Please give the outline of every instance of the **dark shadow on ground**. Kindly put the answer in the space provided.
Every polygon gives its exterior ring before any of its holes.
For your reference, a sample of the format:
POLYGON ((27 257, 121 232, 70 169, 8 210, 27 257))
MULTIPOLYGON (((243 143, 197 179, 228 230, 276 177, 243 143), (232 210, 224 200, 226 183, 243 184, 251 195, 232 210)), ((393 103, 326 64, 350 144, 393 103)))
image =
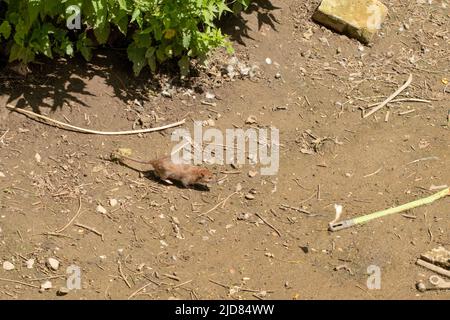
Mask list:
MULTIPOLYGON (((223 17, 220 22, 220 26, 224 33, 230 36, 230 40, 237 42, 240 44, 245 46, 245 39, 253 39, 248 33, 253 30, 248 25, 247 20, 240 14, 223 17)), ((258 22, 258 31, 265 25, 269 25, 273 30, 277 31, 276 24, 277 26, 278 22, 272 11, 280 9, 280 8, 273 5, 270 0, 258 0, 251 3, 248 8, 243 12, 246 14, 256 14, 258 22)))
POLYGON ((132 73, 132 67, 125 54, 112 50, 100 50, 95 51, 95 55, 91 62, 86 62, 81 56, 66 60, 62 58, 52 60, 46 59, 41 59, 29 66, 31 72, 24 77, 13 72, 3 65, 3 69, 0 69, 0 94, 9 96, 7 103, 14 101, 17 107, 22 108, 31 107, 34 112, 41 113, 41 108, 49 109, 53 112, 71 102, 84 107, 90 107, 76 97, 81 94, 94 96, 98 92, 89 92, 86 88, 86 81, 96 76, 106 80, 104 81, 113 88, 115 96, 125 101, 136 98, 141 90, 161 90, 159 82, 146 70, 137 78, 132 73))
MULTIPOLYGON (((144 68, 140 76, 135 77, 132 72, 132 65, 127 58, 126 49, 103 48, 95 50, 93 60, 87 63, 80 55, 72 59, 56 58, 52 60, 40 57, 37 61, 29 66, 31 72, 24 77, 19 75, 11 70, 10 66, 6 67, 6 60, 0 60, 0 96, 8 96, 6 103, 14 102, 15 107, 31 109, 36 113, 41 114, 43 110, 54 112, 66 105, 76 105, 89 108, 87 104, 79 99, 80 95, 91 96, 99 95, 99 92, 88 92, 85 82, 97 76, 103 79, 107 85, 112 86, 114 96, 125 102, 132 101, 137 98, 147 100, 149 91, 159 93, 163 90, 162 83, 171 85, 176 88, 189 88, 199 93, 203 92, 202 85, 196 82, 200 73, 194 65, 191 71, 191 76, 184 80, 180 79, 179 71, 176 61, 169 61, 161 66, 156 74, 151 73, 148 68, 144 68)), ((249 33, 250 29, 242 15, 229 15, 220 22, 221 28, 230 35, 232 40, 244 44, 244 38, 250 38, 249 33)), ((279 9, 271 4, 270 0, 257 0, 246 9, 245 13, 257 15, 259 29, 264 25, 270 25, 275 31, 277 22, 271 11, 279 9)))

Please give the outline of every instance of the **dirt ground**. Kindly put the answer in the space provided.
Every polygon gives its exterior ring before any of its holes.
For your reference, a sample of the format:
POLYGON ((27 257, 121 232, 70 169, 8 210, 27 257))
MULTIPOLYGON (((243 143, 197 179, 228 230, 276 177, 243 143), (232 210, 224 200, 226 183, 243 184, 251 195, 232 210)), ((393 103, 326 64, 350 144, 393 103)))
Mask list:
POLYGON ((357 227, 333 233, 326 229, 335 215, 334 203, 344 205, 344 219, 399 205, 437 192, 437 187, 450 184, 450 134, 448 120, 450 89, 445 78, 450 79, 450 5, 448 1, 389 1, 389 18, 371 47, 362 47, 358 42, 318 26, 310 18, 319 1, 273 0, 270 6, 263 0, 240 17, 223 22, 235 45, 237 59, 259 67, 256 77, 230 79, 223 70, 229 58, 220 53, 189 83, 165 87, 173 79, 167 75, 155 81, 146 73, 135 79, 121 53, 99 53, 90 64, 81 60, 46 62, 33 66, 26 80, 4 71, 0 77, 0 263, 11 262, 15 268, 9 272, 0 267, 0 299, 449 299, 446 291, 417 292, 415 283, 427 280, 432 273, 414 264, 419 255, 439 245, 449 247, 449 197, 405 213, 379 219, 357 227), (193 120, 214 119, 213 127, 220 129, 276 126, 280 131, 280 167, 276 176, 248 176, 253 166, 208 165, 220 181, 208 190, 168 185, 128 167, 106 160, 111 151, 119 147, 132 149, 135 156, 146 159, 170 153, 174 144, 169 138, 173 129, 137 136, 104 136, 76 133, 41 123, 4 108, 7 102, 77 126, 108 132, 164 125, 186 118, 184 128, 193 131, 193 120), (411 72, 414 81, 399 97, 427 99, 430 103, 404 102, 391 104, 364 120, 360 109, 385 99, 406 81, 411 72), (72 265, 80 267, 82 288, 60 297, 56 291, 66 285, 66 268, 72 265), (371 264, 381 268, 381 289, 370 291, 366 285, 371 264), (214 105, 201 104, 207 92, 215 93, 214 105), (48 267, 48 257, 61 262, 57 271, 48 267), (52 281, 52 288, 44 291, 38 289, 46 280, 52 281), (256 124, 245 124, 251 114, 256 117, 256 124), (24 262, 36 259, 30 270, 24 262), (254 200, 244 197, 253 191, 254 200), (96 209, 100 205, 107 211, 102 213, 96 209), (238 185, 243 189, 233 195, 238 185), (233 193, 223 205, 219 203, 233 193))

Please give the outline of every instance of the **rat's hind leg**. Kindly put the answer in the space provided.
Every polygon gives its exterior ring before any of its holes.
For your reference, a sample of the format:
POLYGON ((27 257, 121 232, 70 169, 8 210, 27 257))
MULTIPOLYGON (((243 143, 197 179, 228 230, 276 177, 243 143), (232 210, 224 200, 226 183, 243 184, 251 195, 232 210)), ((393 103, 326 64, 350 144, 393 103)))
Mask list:
POLYGON ((173 182, 169 180, 169 175, 163 170, 157 170, 155 169, 154 171, 156 175, 160 178, 160 180, 167 183, 171 185, 173 184, 173 182))

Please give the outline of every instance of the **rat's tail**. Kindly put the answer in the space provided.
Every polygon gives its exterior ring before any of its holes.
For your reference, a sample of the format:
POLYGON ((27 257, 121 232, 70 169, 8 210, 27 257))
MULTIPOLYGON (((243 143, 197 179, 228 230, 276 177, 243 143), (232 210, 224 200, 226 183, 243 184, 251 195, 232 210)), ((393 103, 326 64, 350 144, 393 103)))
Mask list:
POLYGON ((145 161, 146 160, 141 160, 129 157, 115 153, 112 153, 111 155, 111 159, 113 160, 117 160, 121 162, 123 162, 123 160, 127 160, 138 163, 144 164, 148 164, 153 166, 153 160, 149 160, 145 161))

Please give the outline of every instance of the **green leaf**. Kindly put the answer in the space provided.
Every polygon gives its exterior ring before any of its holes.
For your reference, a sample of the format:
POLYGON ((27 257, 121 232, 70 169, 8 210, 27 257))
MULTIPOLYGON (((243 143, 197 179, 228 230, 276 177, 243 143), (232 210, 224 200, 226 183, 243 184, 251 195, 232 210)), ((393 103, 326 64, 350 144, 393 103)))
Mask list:
POLYGON ((188 49, 191 42, 191 40, 192 36, 189 34, 184 33, 182 37, 182 46, 186 49, 188 49))
POLYGON ((127 13, 124 11, 120 11, 112 20, 122 34, 126 36, 128 32, 128 23, 129 25, 128 17, 127 13))
POLYGON ((108 40, 110 33, 110 25, 108 24, 106 24, 94 29, 94 33, 99 44, 105 44, 108 40))
POLYGON ((28 10, 29 26, 31 26, 37 18, 41 9, 41 0, 28 0, 28 10))
POLYGON ((137 46, 133 43, 127 48, 128 57, 133 64, 133 70, 135 75, 138 76, 147 63, 146 54, 147 49, 146 48, 142 48, 136 47, 137 46))
POLYGON ((18 61, 22 62, 26 64, 34 60, 35 55, 33 51, 29 48, 26 48, 19 45, 15 43, 12 47, 10 53, 9 62, 18 61))
POLYGON ((127 5, 126 0, 118 0, 119 5, 122 10, 127 10, 127 5))
POLYGON ((8 39, 10 37, 11 33, 11 26, 8 21, 3 21, 3 22, 0 26, 0 35, 1 35, 6 39, 8 39))
POLYGON ((155 52, 155 48, 150 46, 146 52, 145 56, 147 60, 147 62, 152 72, 155 72, 156 70, 156 63, 155 52))
POLYGON ((83 34, 77 42, 76 47, 77 45, 77 49, 82 55, 85 59, 85 60, 90 61, 92 58, 92 48, 93 44, 91 40, 88 38, 87 38, 85 33, 83 33, 83 34))
POLYGON ((143 26, 143 20, 141 16, 141 12, 139 8, 136 8, 133 12, 132 17, 130 22, 132 23, 132 22, 136 21, 141 29, 143 26))
POLYGON ((135 43, 136 46, 139 47, 143 48, 144 47, 150 47, 152 43, 152 40, 150 35, 144 30, 145 31, 138 31, 133 35, 133 39, 135 43))
POLYGON ((217 4, 218 16, 218 18, 220 18, 223 12, 232 12, 232 10, 227 6, 225 2, 221 1, 220 0, 217 4))
POLYGON ((107 17, 108 16, 107 5, 106 0, 92 0, 92 4, 94 12, 94 21, 95 19, 94 29, 102 27, 104 27, 104 25, 108 24, 107 17))

